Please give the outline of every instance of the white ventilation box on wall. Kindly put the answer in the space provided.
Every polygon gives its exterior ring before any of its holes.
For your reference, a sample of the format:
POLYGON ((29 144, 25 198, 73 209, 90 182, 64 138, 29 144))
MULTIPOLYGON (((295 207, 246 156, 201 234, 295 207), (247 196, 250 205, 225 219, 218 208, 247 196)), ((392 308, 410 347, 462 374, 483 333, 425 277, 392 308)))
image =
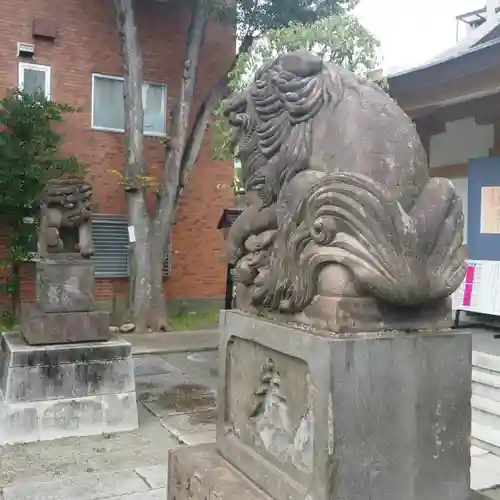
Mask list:
POLYGON ((17 57, 33 58, 35 53, 35 45, 31 44, 24 43, 18 42, 17 45, 17 57))

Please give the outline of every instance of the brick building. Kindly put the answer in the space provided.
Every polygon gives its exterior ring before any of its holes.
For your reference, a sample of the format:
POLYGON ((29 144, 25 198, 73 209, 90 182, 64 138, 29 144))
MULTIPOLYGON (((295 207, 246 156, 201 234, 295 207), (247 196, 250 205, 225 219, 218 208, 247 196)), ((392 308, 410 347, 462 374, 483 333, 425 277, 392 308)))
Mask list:
MULTIPOLYGON (((66 150, 90 166, 90 178, 94 187, 94 201, 99 205, 93 231, 96 250, 96 297, 100 302, 121 303, 127 294, 128 258, 128 240, 124 192, 117 176, 112 170, 123 171, 124 157, 122 74, 123 68, 112 0, 26 0, 18 2, 4 0, 0 22, 0 92, 19 86, 29 90, 33 86, 41 86, 52 100, 81 108, 82 112, 67 117, 64 129, 66 150), (19 56, 18 43, 35 44, 34 57, 19 56)), ((230 185, 233 177, 233 164, 213 161, 209 132, 180 204, 172 239, 172 248, 165 285, 168 299, 222 302, 225 294, 226 272, 223 237, 216 228, 222 210, 233 203, 231 190, 219 187, 230 185)), ((158 139, 165 131, 167 110, 174 104, 178 94, 190 13, 184 0, 136 0, 135 13, 143 56, 145 86, 145 139, 148 164, 162 166, 165 151, 158 139)), ((218 80, 234 55, 235 41, 231 27, 209 24, 202 52, 198 75, 198 86, 194 108, 213 83, 218 80)), ((35 295, 34 264, 27 264, 23 270, 21 293, 23 301, 32 301, 35 295)), ((8 305, 8 296, 1 294, 0 307, 8 305)))

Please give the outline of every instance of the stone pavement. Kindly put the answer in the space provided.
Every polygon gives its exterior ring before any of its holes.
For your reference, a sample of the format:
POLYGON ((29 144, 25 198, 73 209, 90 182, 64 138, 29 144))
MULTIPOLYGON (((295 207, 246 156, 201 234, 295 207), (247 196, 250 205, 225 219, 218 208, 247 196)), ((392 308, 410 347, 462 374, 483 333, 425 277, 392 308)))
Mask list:
POLYGON ((168 450, 184 443, 188 444, 212 441, 215 437, 215 416, 216 352, 137 356, 135 365, 139 416, 139 429, 133 432, 96 437, 63 439, 55 441, 0 447, 0 500, 6 500, 161 500, 165 499, 165 481, 168 450))
MULTIPOLYGON (((216 363, 217 355, 215 351, 190 353, 162 354, 158 348, 155 353, 136 357, 135 365, 140 425, 138 430, 129 433, 10 446, 0 448, 0 500, 165 500, 165 481, 168 450, 181 445, 213 441, 215 437, 215 413, 216 363)), ((500 458, 473 447, 472 454, 472 479, 474 487, 486 490, 492 498, 500 500, 500 490, 493 487, 500 485, 500 458)))

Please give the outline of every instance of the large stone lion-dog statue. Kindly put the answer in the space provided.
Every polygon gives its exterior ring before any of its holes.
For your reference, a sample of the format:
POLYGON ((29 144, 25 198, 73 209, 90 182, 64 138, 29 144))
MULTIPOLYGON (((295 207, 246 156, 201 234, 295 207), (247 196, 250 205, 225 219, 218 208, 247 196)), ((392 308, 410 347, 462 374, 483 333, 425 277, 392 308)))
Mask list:
POLYGON ((290 314, 302 312, 317 295, 367 297, 396 307, 414 307, 447 297, 456 290, 464 278, 465 266, 459 251, 462 244, 463 219, 462 204, 449 180, 429 177, 426 155, 413 123, 386 92, 375 84, 305 51, 284 54, 260 69, 246 91, 227 100, 224 105, 231 125, 236 128, 235 145, 241 164, 246 189, 253 201, 232 226, 229 235, 230 257, 240 289, 245 289, 249 307, 290 314))

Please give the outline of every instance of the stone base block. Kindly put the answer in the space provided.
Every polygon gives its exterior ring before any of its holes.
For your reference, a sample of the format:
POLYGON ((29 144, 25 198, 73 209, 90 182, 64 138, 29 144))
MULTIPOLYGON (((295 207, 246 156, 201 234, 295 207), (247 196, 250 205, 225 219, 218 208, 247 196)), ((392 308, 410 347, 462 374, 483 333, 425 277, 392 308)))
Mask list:
POLYGON ((42 345, 79 342, 104 341, 111 339, 111 335, 109 329, 109 321, 110 313, 103 311, 57 313, 46 313, 36 306, 28 306, 24 308, 21 321, 21 331, 26 341, 31 345, 42 345))
MULTIPOLYGON (((273 500, 268 495, 258 488, 243 474, 235 469, 219 455, 215 445, 200 445, 196 446, 187 446, 170 451, 169 458, 167 484, 167 500, 204 500, 208 499, 221 500, 273 500)), ((330 497, 331 499, 348 500, 354 499, 364 500, 370 497, 358 495, 354 490, 352 496, 346 497, 330 497)), ((488 497, 474 491, 470 491, 467 500, 488 500, 488 497)), ((438 500, 456 500, 451 496, 444 497, 434 497, 438 500)), ((424 500, 434 500, 433 496, 424 500)))
POLYGON ((37 305, 42 312, 80 312, 91 311, 95 309, 95 303, 93 295, 94 283, 94 263, 88 260, 80 259, 64 260, 60 259, 56 260, 44 259, 36 264, 37 276, 37 305))
POLYGON ((133 362, 130 343, 118 338, 105 342, 43 346, 29 346, 19 333, 5 333, 1 339, 0 362, 0 445, 77 436, 85 436, 134 430, 138 426, 133 362))
POLYGON ((316 296, 308 307, 301 313, 293 316, 265 313, 272 319, 287 322, 295 322, 325 331, 340 333, 359 332, 373 332, 387 330, 393 330, 412 331, 451 327, 453 323, 452 311, 450 299, 441 299, 421 307, 394 307, 372 298, 362 298, 316 296))
POLYGON ((200 445, 196 446, 188 446, 169 451, 167 490, 167 500, 204 500, 208 499, 221 500, 273 500, 250 482, 247 478, 232 467, 218 454, 214 445, 200 445))
POLYGON ((420 332, 395 331, 338 335, 265 320, 233 311, 224 311, 221 316, 220 379, 218 405, 217 444, 220 455, 275 500, 332 500, 388 500, 466 500, 470 497, 471 335, 453 330, 431 330, 420 332))

